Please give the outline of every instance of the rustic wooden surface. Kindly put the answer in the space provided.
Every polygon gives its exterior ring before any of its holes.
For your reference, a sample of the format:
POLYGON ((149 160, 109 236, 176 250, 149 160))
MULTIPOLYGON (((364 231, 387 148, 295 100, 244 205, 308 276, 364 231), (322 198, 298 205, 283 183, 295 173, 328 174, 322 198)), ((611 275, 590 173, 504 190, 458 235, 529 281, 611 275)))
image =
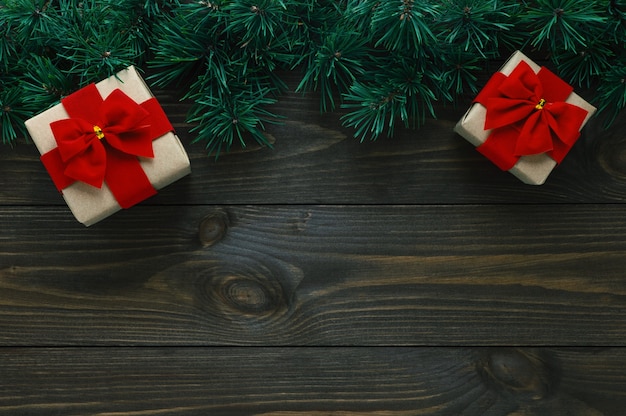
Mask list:
POLYGON ((170 91, 156 91, 190 154, 193 173, 138 206, 86 229, 74 220, 43 169, 34 146, 23 142, 0 150, 0 415, 195 415, 250 414, 275 415, 528 415, 621 416, 626 408, 626 313, 626 116, 607 131, 593 120, 570 154, 542 187, 527 186, 491 165, 451 129, 466 108, 444 108, 419 131, 400 129, 395 138, 360 144, 340 124, 340 113, 320 115, 315 95, 287 94, 273 110, 288 117, 283 125, 267 127, 275 149, 252 147, 214 159, 207 157, 201 144, 189 144, 193 137, 184 121, 185 106, 170 91))

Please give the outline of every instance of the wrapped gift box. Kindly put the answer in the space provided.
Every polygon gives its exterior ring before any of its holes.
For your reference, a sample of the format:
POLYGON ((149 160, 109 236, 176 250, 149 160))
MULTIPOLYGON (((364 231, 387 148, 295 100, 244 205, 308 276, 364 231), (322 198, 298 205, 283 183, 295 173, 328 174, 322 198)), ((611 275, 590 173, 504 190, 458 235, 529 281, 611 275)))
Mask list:
POLYGON ((135 68, 130 67, 96 84, 90 85, 63 99, 61 103, 26 121, 26 126, 53 181, 77 220, 87 226, 94 224, 123 208, 128 208, 155 194, 160 189, 190 173, 190 163, 187 155, 164 112, 135 68))
POLYGON ((597 109, 573 92, 572 87, 545 68, 539 66, 518 50, 507 61, 480 92, 467 112, 455 126, 454 130, 475 146, 483 154, 503 170, 507 170, 526 184, 539 185, 543 184, 552 171, 568 152, 580 135, 580 131, 597 109))

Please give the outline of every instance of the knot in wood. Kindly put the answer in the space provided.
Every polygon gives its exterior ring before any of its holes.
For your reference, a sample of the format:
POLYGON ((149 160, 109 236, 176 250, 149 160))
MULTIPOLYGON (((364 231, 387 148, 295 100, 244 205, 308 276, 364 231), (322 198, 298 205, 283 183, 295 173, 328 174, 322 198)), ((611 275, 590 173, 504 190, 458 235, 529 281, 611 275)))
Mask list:
POLYGON ((242 252, 230 251, 224 257, 222 251, 228 250, 217 250, 210 255, 218 257, 200 274, 207 277, 201 280, 203 289, 196 292, 197 298, 203 304, 202 308, 219 317, 242 325, 240 329, 245 327, 257 330, 262 325, 276 325, 284 319, 291 310, 290 306, 295 297, 294 291, 301 279, 299 269, 284 264, 280 261, 274 259, 266 253, 257 253, 247 250, 244 245, 242 252))
POLYGON ((602 140, 599 140, 597 146, 597 157, 598 163, 606 173, 610 175, 614 178, 622 181, 626 180, 626 134, 623 133, 626 127, 626 123, 619 121, 608 130, 597 134, 602 134, 602 140))
POLYGON ((200 222, 199 227, 198 236, 200 241, 203 246, 210 246, 218 242, 226 235, 229 224, 228 215, 222 211, 218 211, 208 215, 200 222))
POLYGON ((268 318, 274 315, 285 306, 285 302, 282 288, 279 283, 251 276, 243 276, 231 275, 218 278, 214 283, 213 291, 224 312, 229 311, 229 315, 233 318, 237 316, 241 318, 268 318))
POLYGON ((224 298, 234 307, 242 312, 256 315, 261 314, 273 309, 273 297, 271 289, 264 286, 255 281, 242 279, 232 279, 222 288, 224 298))
POLYGON ((542 357, 535 352, 528 352, 514 348, 501 348, 488 350, 483 360, 479 364, 479 371, 485 378, 486 383, 502 393, 513 396, 516 401, 533 401, 545 398, 555 387, 557 375, 552 365, 548 362, 548 358, 542 357))

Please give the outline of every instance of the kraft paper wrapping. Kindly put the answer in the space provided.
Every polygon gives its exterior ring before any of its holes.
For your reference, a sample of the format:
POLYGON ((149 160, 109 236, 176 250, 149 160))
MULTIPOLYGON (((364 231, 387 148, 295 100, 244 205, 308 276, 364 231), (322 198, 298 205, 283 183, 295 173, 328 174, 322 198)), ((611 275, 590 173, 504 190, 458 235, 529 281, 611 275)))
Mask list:
MULTIPOLYGON (((557 165, 556 161, 546 154, 522 156, 515 165, 515 166, 508 171, 526 184, 537 185, 543 184, 552 171, 557 165)), ((463 137, 472 144, 477 147, 485 142, 490 134, 492 130, 484 130, 484 125, 486 114, 486 109, 481 103, 474 103, 469 109, 461 120, 455 126, 454 131, 463 137)), ((520 51, 516 51, 499 70, 499 71, 508 76, 521 61, 525 61, 533 70, 536 74, 540 70, 540 66, 533 62, 520 51)), ((580 127, 581 129, 595 112, 596 108, 587 102, 574 92, 572 92, 565 102, 581 107, 588 111, 588 115, 580 127)))
MULTIPOLYGON (((155 189, 160 189, 185 176, 191 172, 189 159, 183 146, 179 139, 172 131, 153 141, 154 158, 138 158, 139 162, 155 189)), ((75 182, 62 191, 62 195, 71 211, 79 222, 87 226, 92 225, 116 212, 121 209, 105 182, 100 189, 81 182, 75 182)), ((97 83, 96 86, 103 99, 116 89, 120 89, 137 103, 141 103, 153 97, 151 92, 135 68, 131 66, 114 76, 97 83)), ((44 154, 57 146, 50 125, 52 121, 69 118, 69 116, 61 103, 24 122, 40 154, 44 154)))

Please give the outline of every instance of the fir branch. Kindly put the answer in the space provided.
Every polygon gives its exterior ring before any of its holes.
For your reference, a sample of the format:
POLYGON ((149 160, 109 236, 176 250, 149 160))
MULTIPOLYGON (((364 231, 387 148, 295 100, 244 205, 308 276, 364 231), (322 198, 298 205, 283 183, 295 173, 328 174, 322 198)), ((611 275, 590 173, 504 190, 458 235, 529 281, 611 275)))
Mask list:
POLYGON ((283 1, 269 0, 246 1, 244 0, 234 0, 225 5, 225 10, 228 14, 226 30, 233 38, 238 40, 240 47, 244 47, 263 48, 275 38, 277 33, 281 28, 283 20, 282 18, 285 7, 283 1))
POLYGON ((155 29, 161 36, 155 46, 155 58, 150 64, 156 71, 153 77, 161 87, 182 79, 187 80, 188 92, 183 96, 194 103, 188 117, 189 122, 197 125, 191 130, 198 134, 193 142, 205 142, 208 151, 218 157, 222 151, 229 151, 234 142, 246 147, 246 138, 251 138, 260 144, 270 146, 263 132, 265 123, 274 122, 279 118, 264 108, 277 100, 271 96, 285 88, 282 80, 274 73, 280 66, 291 64, 292 59, 287 50, 290 46, 286 32, 287 13, 282 3, 267 0, 256 4, 244 1, 234 1, 223 4, 205 2, 185 5, 173 11, 173 18, 166 19, 166 24, 160 25, 155 29))
POLYGON ((299 64, 307 68, 311 66, 318 50, 324 39, 328 34, 340 27, 344 30, 350 30, 351 25, 346 19, 344 1, 324 2, 324 7, 320 7, 318 0, 296 0, 287 10, 284 16, 285 21, 284 25, 286 42, 285 53, 290 57, 285 62, 291 61, 290 69, 295 69, 299 64))
POLYGON ((603 75, 596 94, 596 100, 599 104, 599 112, 604 115, 604 124, 607 128, 614 122, 617 117, 626 107, 626 55, 622 55, 620 60, 607 71, 603 75))
POLYGON ((25 52, 42 53, 44 47, 48 41, 48 35, 54 32, 54 19, 56 15, 56 10, 50 0, 13 0, 6 3, 3 8, 3 20, 11 23, 16 42, 25 52))
POLYGON ((118 2, 89 0, 12 0, 0 3, 0 31, 3 35, 0 40, 3 67, 6 72, 1 92, 5 103, 1 120, 4 143, 12 142, 18 133, 25 135, 24 121, 46 108, 63 96, 89 83, 98 81, 137 61, 127 35, 121 29, 127 26, 128 14, 118 2), (20 91, 23 98, 17 97, 15 91, 20 91))
POLYGON ((25 65, 24 78, 21 84, 25 101, 31 104, 31 107, 42 111, 59 102, 60 99, 68 95, 76 89, 76 85, 72 74, 62 70, 56 66, 52 60, 48 57, 33 56, 25 65))
POLYGON ((228 60, 229 49, 226 41, 219 32, 220 28, 221 12, 208 8, 202 5, 193 5, 205 12, 201 14, 190 8, 184 8, 175 11, 173 17, 165 17, 155 29, 157 41, 153 49, 154 57, 148 64, 157 71, 149 79, 153 81, 155 85, 162 87, 172 84, 180 85, 188 80, 196 78, 207 66, 213 69, 216 76, 225 84, 226 80, 222 70, 216 71, 214 69, 223 67, 228 60))
POLYGON ((158 19, 165 15, 168 15, 175 8, 180 6, 179 0, 130 0, 127 6, 134 10, 136 14, 144 16, 148 19, 158 19))
POLYGON ((175 0, 0 0, 0 96, 4 105, 0 118, 4 142, 11 143, 22 130, 24 120, 89 82, 95 82, 120 70, 123 66, 147 64, 154 74, 149 78, 158 87, 174 85, 184 88, 183 98, 194 102, 188 120, 196 124, 197 141, 205 141, 209 150, 217 154, 237 143, 244 145, 247 138, 265 145, 264 125, 279 119, 267 109, 287 89, 280 71, 299 69, 303 75, 296 91, 320 91, 320 111, 333 111, 339 106, 347 110, 342 123, 355 128, 355 135, 362 141, 392 133, 399 122, 408 127, 419 126, 428 115, 434 117, 434 100, 457 102, 460 97, 478 92, 477 74, 487 68, 488 60, 528 47, 552 60, 558 74, 577 86, 598 87, 595 99, 609 124, 626 105, 622 68, 626 65, 626 0, 525 0, 510 2, 491 0, 338 0, 201 0, 192 2, 175 0))
POLYGON ((406 117, 406 98, 396 93, 374 85, 363 84, 360 82, 355 82, 352 86, 349 93, 345 94, 346 103, 342 107, 352 110, 341 118, 345 125, 355 129, 355 137, 359 138, 362 143, 367 139, 374 140, 387 129, 389 137, 393 134, 395 124, 392 120, 402 116, 406 117))
POLYGON ((433 19, 437 12, 437 6, 427 1, 413 0, 404 0, 402 1, 391 1, 381 2, 372 9, 371 25, 374 39, 379 39, 374 46, 381 46, 392 51, 418 51, 421 45, 429 43, 435 39, 427 20, 433 19))
POLYGON ((587 39, 597 36, 606 22, 602 14, 601 2, 585 0, 537 0, 530 3, 530 6, 522 17, 520 24, 531 28, 531 44, 538 48, 546 47, 550 51, 562 50, 575 52, 580 48, 588 48, 587 39))
POLYGON ((243 89, 230 95, 207 95, 203 97, 199 96, 195 97, 195 104, 189 115, 189 122, 198 124, 191 130, 199 135, 191 142, 205 142, 208 153, 214 153, 216 160, 223 150, 228 152, 233 144, 237 141, 244 149, 247 144, 246 139, 251 137, 262 146, 272 146, 263 132, 265 123, 275 123, 279 117, 264 109, 264 106, 274 104, 276 100, 268 96, 270 91, 268 89, 262 90, 243 89))
POLYGON ((320 108, 321 112, 334 111, 336 104, 337 96, 347 93, 356 78, 365 72, 363 65, 368 59, 369 51, 365 40, 359 33, 344 30, 328 33, 323 39, 322 44, 318 47, 313 61, 306 70, 296 91, 319 90, 321 95, 320 102, 320 108))
POLYGON ((122 69, 131 65, 135 62, 130 45, 130 39, 118 30, 111 30, 104 33, 100 32, 86 37, 80 32, 71 33, 70 38, 74 39, 74 46, 64 45, 57 55, 62 58, 71 66, 70 72, 76 74, 78 85, 85 85, 96 80, 100 80, 113 75, 122 69))
POLYGON ((467 93, 474 95, 479 91, 477 83, 478 78, 477 74, 483 69, 484 57, 480 55, 455 48, 442 50, 444 51, 436 55, 438 57, 440 72, 439 78, 441 82, 437 83, 437 88, 439 95, 454 103, 455 98, 467 93))
POLYGON ((626 43, 626 0, 611 0, 607 8, 607 11, 610 17, 609 21, 613 24, 609 26, 608 32, 612 34, 612 38, 616 44, 622 44, 626 43))
POLYGON ((117 26, 121 25, 121 31, 124 35, 129 37, 130 54, 135 57, 136 64, 143 64, 152 58, 152 50, 155 40, 154 25, 159 21, 167 16, 171 15, 173 8, 181 6, 178 0, 123 0, 114 6, 125 16, 117 26))
POLYGON ((423 73, 416 62, 397 58, 387 60, 387 71, 382 71, 383 75, 375 76, 372 82, 356 81, 345 95, 345 103, 341 107, 352 110, 342 117, 344 125, 355 129, 355 136, 362 142, 367 139, 375 140, 386 131, 389 137, 393 135, 396 123, 399 119, 407 127, 421 125, 428 114, 435 118, 433 102, 436 98, 435 94, 427 84, 423 73))
POLYGON ((572 84, 587 88, 611 67, 614 56, 613 50, 603 40, 591 40, 588 48, 582 49, 577 52, 567 51, 560 52, 554 55, 553 59, 557 64, 560 75, 572 84))
POLYGON ((0 13, 0 73, 4 73, 9 72, 10 69, 15 66, 17 59, 18 51, 14 37, 14 30, 11 23, 4 14, 0 13))
POLYGON ((437 27, 441 29, 441 36, 445 36, 443 42, 461 46, 463 51, 475 53, 484 57, 496 55, 499 47, 498 41, 500 32, 512 30, 513 24, 507 10, 513 11, 517 8, 516 4, 505 6, 499 5, 497 0, 449 0, 443 2, 437 17, 437 27))
POLYGON ((220 28, 226 15, 223 11, 224 4, 228 4, 228 0, 214 0, 210 1, 206 0, 199 0, 201 1, 185 2, 172 9, 171 14, 177 16, 184 16, 188 18, 196 24, 195 29, 199 31, 200 29, 209 30, 213 27, 220 28))
POLYGON ((22 90, 17 86, 0 89, 0 130, 3 144, 12 144, 18 136, 26 137, 27 133, 23 121, 32 115, 33 107, 26 102, 22 90))
POLYGON ((79 86, 111 76, 122 69, 133 64, 135 60, 129 37, 122 29, 122 20, 119 16, 119 11, 107 4, 97 0, 84 0, 78 5, 63 7, 55 20, 54 31, 57 35, 57 55, 70 68, 68 72, 75 74, 79 86), (67 21, 73 22, 68 26, 67 21))

